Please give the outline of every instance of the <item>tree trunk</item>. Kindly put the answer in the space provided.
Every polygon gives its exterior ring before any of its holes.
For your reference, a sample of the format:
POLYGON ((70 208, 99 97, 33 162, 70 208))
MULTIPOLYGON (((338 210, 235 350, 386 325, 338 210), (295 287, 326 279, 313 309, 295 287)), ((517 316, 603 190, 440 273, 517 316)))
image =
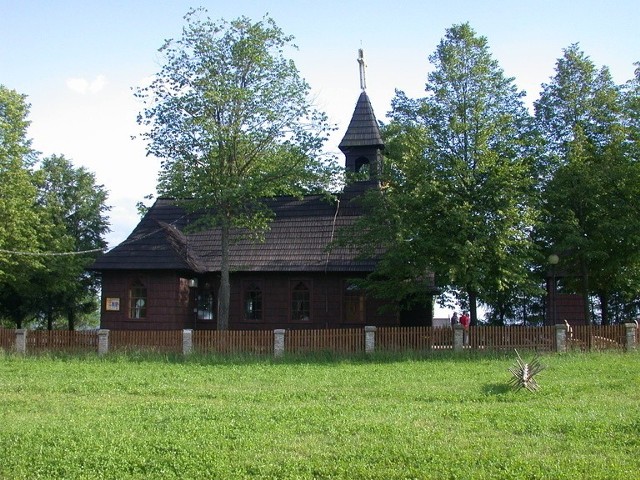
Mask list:
POLYGON ((582 280, 582 286, 583 306, 584 318, 586 325, 591 325, 592 324, 589 305, 589 289, 588 272, 586 262, 582 254, 580 257, 580 264, 582 280))
POLYGON ((434 299, 433 295, 427 295, 427 313, 428 311, 427 325, 433 327, 434 309, 434 299))
POLYGON ((51 331, 52 329, 53 331, 53 315, 52 310, 53 309, 49 308, 46 315, 47 323, 47 330, 51 331))
POLYGON ((467 292, 468 294, 469 303, 470 323, 471 326, 476 326, 478 322, 477 321, 477 293, 469 288, 467 292))
POLYGON ((230 293, 230 281, 229 250, 230 242, 229 244, 230 227, 228 222, 224 220, 221 230, 221 274, 219 291, 218 296, 218 309, 217 330, 229 330, 230 293))
POLYGON ((598 296, 599 296, 601 312, 601 321, 602 325, 610 325, 609 304, 608 305, 609 299, 609 295, 605 292, 600 292, 598 296))
POLYGON ((74 309, 70 308, 67 313, 68 325, 68 330, 71 331, 75 330, 75 317, 76 317, 74 309))

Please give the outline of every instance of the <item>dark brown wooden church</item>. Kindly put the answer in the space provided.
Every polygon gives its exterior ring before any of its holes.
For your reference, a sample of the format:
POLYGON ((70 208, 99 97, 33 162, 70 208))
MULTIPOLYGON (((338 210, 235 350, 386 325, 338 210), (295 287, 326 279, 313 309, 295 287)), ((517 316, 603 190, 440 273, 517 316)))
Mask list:
MULTIPOLYGON (((400 314, 378 312, 381 304, 354 287, 352 280, 372 272, 376 262, 357 259, 355 253, 345 248, 331 247, 332 241, 340 229, 352 224, 362 213, 357 199, 367 188, 377 188, 376 174, 381 169, 383 142, 369 98, 363 88, 346 133, 339 146, 345 156, 347 172, 359 172, 363 167, 369 169, 371 179, 349 184, 333 202, 317 194, 302 198, 278 197, 267 202, 275 217, 262 243, 240 238, 231 245, 231 302, 229 324, 230 329, 329 328, 368 325, 400 325, 400 314)), ((219 284, 220 260, 220 232, 214 229, 189 234, 184 228, 195 219, 169 199, 158 199, 127 239, 97 260, 91 269, 101 272, 102 280, 101 327, 109 329, 216 329, 216 296, 219 284)))

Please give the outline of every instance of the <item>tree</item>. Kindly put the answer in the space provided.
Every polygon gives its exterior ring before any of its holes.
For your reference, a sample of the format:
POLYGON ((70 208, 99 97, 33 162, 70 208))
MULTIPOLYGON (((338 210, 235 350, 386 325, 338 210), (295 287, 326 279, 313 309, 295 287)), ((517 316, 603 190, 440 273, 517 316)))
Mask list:
POLYGON ((626 126, 629 128, 629 132, 632 143, 632 155, 636 160, 640 160, 640 62, 635 62, 634 78, 628 81, 624 87, 623 96, 625 119, 626 126))
POLYGON ((56 156, 43 160, 38 171, 34 171, 37 157, 26 134, 29 123, 27 119, 29 107, 24 96, 0 86, 0 229, 0 317, 9 318, 20 329, 25 319, 44 315, 50 328, 56 315, 67 315, 70 330, 78 313, 95 309, 97 288, 96 277, 84 270, 106 244, 102 236, 109 230, 104 213, 109 209, 104 204, 106 194, 101 186, 95 185, 95 176, 82 168, 74 169, 69 160, 56 156))
POLYGON ((48 329, 52 329, 53 321, 57 316, 66 316, 69 330, 74 330, 76 320, 79 314, 88 314, 95 310, 99 284, 95 274, 86 269, 107 245, 104 236, 109 230, 106 214, 110 209, 106 204, 107 194, 102 185, 96 185, 95 175, 82 167, 75 168, 70 161, 63 156, 54 155, 43 160, 36 174, 39 190, 39 204, 52 227, 51 236, 47 243, 48 252, 46 269, 36 272, 32 280, 33 284, 39 286, 39 310, 46 320, 48 329))
POLYGON ((25 96, 0 85, 0 226, 0 306, 0 317, 9 318, 20 328, 24 319, 33 313, 33 302, 29 295, 24 294, 33 290, 29 287, 28 273, 45 267, 41 258, 31 254, 39 251, 43 243, 43 234, 48 233, 48 228, 36 205, 37 200, 36 191, 30 168, 37 157, 26 134, 29 123, 28 119, 29 107, 25 96))
POLYGON ((586 320, 590 322, 589 298, 592 291, 599 297, 603 324, 609 323, 608 307, 610 299, 637 270, 640 248, 640 220, 635 206, 640 187, 640 164, 631 157, 629 146, 630 131, 624 125, 622 100, 619 87, 615 85, 606 66, 598 70, 590 59, 575 45, 570 45, 556 64, 556 73, 549 83, 544 85, 539 100, 535 103, 536 121, 546 141, 547 174, 543 187, 543 220, 540 231, 548 249, 560 255, 563 270, 579 281, 572 287, 583 294, 586 320))
MULTIPOLYGON (((486 38, 477 36, 468 23, 451 27, 430 59, 435 69, 429 74, 426 86, 427 96, 421 99, 409 99, 401 92, 397 92, 392 108, 390 125, 385 128, 387 184, 379 203, 379 216, 388 215, 387 225, 391 226, 386 246, 388 254, 410 259, 414 275, 435 272, 438 283, 459 294, 459 300, 470 307, 473 325, 477 322, 476 306, 478 299, 490 299, 489 292, 510 292, 529 280, 529 262, 533 247, 529 234, 535 222, 535 210, 532 206, 533 146, 530 117, 511 78, 506 78, 489 51, 486 38)), ((377 226, 367 223, 365 231, 378 232, 377 226)))
POLYGON ((0 226, 0 282, 15 281, 20 271, 28 265, 39 265, 35 257, 21 257, 11 253, 17 251, 37 251, 40 242, 38 233, 41 229, 41 221, 34 206, 36 202, 36 189, 32 181, 30 168, 35 158, 35 153, 31 147, 31 142, 25 134, 30 123, 27 119, 29 108, 25 96, 0 85, 0 226))
MULTIPOLYGON (((627 144, 630 167, 634 171, 640 162, 640 62, 635 62, 634 77, 623 86, 624 123, 628 133, 628 140, 627 144)), ((619 312, 618 318, 631 318, 640 314, 640 262, 633 266, 628 266, 622 276, 622 282, 612 302, 619 312)), ((634 185, 629 193, 632 200, 629 204, 630 209, 635 212, 636 217, 640 215, 639 207, 635 199, 640 198, 640 184, 633 182, 634 175, 625 176, 626 185, 634 185)))
POLYGON ((308 99, 309 86, 299 75, 294 63, 284 57, 284 49, 291 46, 292 37, 285 35, 269 16, 256 23, 245 17, 228 22, 199 18, 204 10, 192 10, 185 16, 186 24, 180 39, 167 41, 160 50, 165 56, 165 62, 151 86, 137 90, 137 96, 146 102, 138 123, 149 128, 143 135, 148 142, 147 152, 162 160, 158 189, 159 193, 186 200, 182 204, 188 209, 206 212, 205 223, 220 227, 222 241, 218 328, 228 329, 230 284, 229 279, 229 247, 232 228, 243 227, 255 232, 267 226, 271 215, 262 200, 281 194, 299 194, 307 188, 317 188, 327 178, 328 170, 317 155, 328 131, 325 115, 313 109, 308 99))

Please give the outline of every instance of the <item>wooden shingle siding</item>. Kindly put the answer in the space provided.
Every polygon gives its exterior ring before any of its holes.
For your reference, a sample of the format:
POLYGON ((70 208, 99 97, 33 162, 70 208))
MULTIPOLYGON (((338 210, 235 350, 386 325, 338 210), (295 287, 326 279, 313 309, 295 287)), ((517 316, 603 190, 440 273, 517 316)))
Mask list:
MULTIPOLYGON (((316 271, 371 272, 376 264, 374 260, 357 259, 355 252, 343 247, 328 248, 339 229, 352 225, 361 212, 356 195, 347 192, 342 195, 339 202, 328 200, 325 196, 313 195, 298 199, 291 197, 279 197, 264 202, 274 213, 275 217, 261 242, 252 238, 242 229, 233 230, 230 251, 231 271, 316 271)), ((151 208, 127 240, 102 256, 93 264, 92 269, 102 271, 125 270, 182 270, 196 273, 219 272, 221 242, 218 228, 186 233, 187 226, 200 215, 188 213, 169 199, 159 199, 151 208)))
POLYGON ((377 146, 382 147, 384 143, 381 136, 377 121, 374 114, 372 106, 367 94, 363 91, 358 98, 355 109, 346 132, 338 147, 344 151, 344 149, 354 147, 362 147, 377 146))

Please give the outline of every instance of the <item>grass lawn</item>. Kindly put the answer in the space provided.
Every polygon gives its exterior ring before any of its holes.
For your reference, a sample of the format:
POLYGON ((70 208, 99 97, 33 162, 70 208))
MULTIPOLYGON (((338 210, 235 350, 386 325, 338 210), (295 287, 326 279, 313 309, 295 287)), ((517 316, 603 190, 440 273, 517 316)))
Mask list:
POLYGON ((507 386, 516 354, 487 356, 379 357, 348 359, 317 357, 290 359, 219 359, 195 356, 188 359, 147 355, 21 357, 0 352, 0 479, 74 478, 207 479, 265 478, 274 479, 443 479, 581 479, 640 479, 640 352, 549 355, 541 359, 546 368, 539 376, 540 392, 512 392, 507 386))

